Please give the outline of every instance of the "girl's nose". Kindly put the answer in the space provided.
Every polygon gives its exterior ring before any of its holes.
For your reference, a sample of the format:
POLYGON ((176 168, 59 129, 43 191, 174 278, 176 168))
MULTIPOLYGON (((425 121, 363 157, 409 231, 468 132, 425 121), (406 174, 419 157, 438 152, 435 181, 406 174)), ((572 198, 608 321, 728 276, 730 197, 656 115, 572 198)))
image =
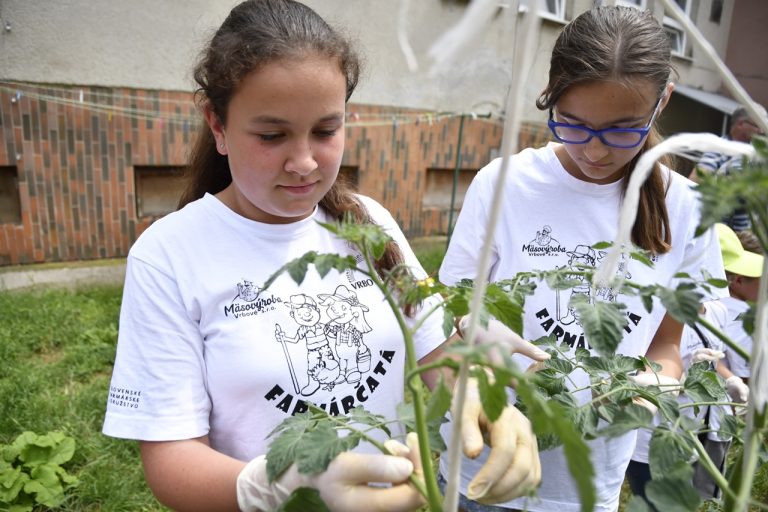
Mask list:
POLYGON ((599 138, 595 136, 589 141, 584 145, 584 149, 583 153, 586 158, 591 162, 597 162, 606 156, 609 152, 608 148, 599 138))
POLYGON ((309 141, 304 140, 294 145, 288 158, 285 164, 285 171, 292 172, 302 175, 308 175, 318 167, 317 161, 316 161, 309 141))

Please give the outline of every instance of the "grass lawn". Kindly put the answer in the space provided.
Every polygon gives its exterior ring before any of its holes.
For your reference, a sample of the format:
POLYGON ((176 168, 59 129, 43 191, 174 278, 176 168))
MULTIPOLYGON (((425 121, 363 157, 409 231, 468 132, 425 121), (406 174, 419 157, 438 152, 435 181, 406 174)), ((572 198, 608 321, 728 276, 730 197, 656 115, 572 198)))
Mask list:
POLYGON ((41 435, 51 431, 62 431, 76 440, 75 456, 63 467, 80 479, 79 487, 68 493, 68 499, 59 510, 74 511, 144 511, 167 510, 158 504, 144 482, 137 443, 113 439, 100 434, 116 342, 121 286, 84 289, 74 292, 63 290, 0 293, 0 431, 0 443, 7 444, 27 429, 41 435))

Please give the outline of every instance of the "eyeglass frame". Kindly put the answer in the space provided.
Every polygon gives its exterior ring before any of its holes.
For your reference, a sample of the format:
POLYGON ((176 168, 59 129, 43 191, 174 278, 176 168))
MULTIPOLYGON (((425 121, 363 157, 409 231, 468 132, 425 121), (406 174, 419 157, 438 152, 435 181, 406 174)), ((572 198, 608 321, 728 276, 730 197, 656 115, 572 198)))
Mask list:
POLYGON ((641 145, 648 134, 659 112, 662 101, 666 96, 666 91, 659 98, 649 121, 645 127, 641 128, 607 128, 595 130, 585 126, 558 122, 553 119, 553 114, 554 106, 550 107, 549 114, 548 127, 557 141, 567 144, 586 144, 597 136, 604 145, 611 147, 622 149, 630 149, 641 145), (608 142, 603 136, 604 133, 613 133, 611 132, 634 133, 639 133, 641 136, 637 143, 630 145, 619 145, 608 142), (559 137, 555 130, 559 127, 564 127, 583 131, 589 134, 586 140, 578 142, 567 141, 559 137))

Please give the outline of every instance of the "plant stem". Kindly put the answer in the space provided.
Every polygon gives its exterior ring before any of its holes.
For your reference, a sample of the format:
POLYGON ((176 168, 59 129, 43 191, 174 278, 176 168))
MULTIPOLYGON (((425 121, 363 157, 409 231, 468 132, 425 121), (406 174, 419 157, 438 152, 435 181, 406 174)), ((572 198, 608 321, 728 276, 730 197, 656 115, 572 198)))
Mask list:
MULTIPOLYGON (((416 430, 418 437, 420 456, 422 464, 426 491, 425 496, 429 509, 433 512, 439 512, 442 508, 442 495, 439 489, 431 457, 424 399, 421 388, 406 381, 406 384, 412 392, 416 430)), ((407 324, 402 311, 394 299, 381 278, 376 272, 372 271, 367 274, 382 292, 395 316, 403 335, 406 351, 405 372, 406 376, 417 369, 418 363, 416 355, 412 331, 407 324)), ((363 255, 369 269, 375 269, 369 247, 361 247, 363 255)))
POLYGON ((725 493, 734 496, 734 492, 729 486, 728 482, 716 466, 699 440, 696 434, 690 431, 686 431, 687 435, 693 443, 695 449, 699 456, 699 462, 707 471, 713 479, 718 487, 725 493))

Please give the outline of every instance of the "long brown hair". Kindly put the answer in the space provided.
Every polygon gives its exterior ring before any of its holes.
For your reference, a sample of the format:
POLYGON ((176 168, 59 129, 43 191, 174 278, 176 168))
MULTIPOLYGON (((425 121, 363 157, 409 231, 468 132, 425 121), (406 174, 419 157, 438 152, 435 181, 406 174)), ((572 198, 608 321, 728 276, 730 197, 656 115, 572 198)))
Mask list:
MULTIPOLYGON (((668 37, 651 12, 623 6, 600 6, 584 12, 563 28, 555 43, 551 58, 548 84, 536 102, 538 109, 547 110, 553 106, 570 86, 593 81, 612 81, 631 86, 636 79, 650 81, 657 88, 657 98, 661 97, 674 71, 671 65, 671 51, 668 37)), ((632 240, 634 244, 654 254, 667 253, 671 247, 671 236, 669 218, 665 200, 667 187, 658 162, 641 189, 637 217, 632 230, 632 240)), ((629 177, 641 155, 660 140, 658 133, 653 126, 639 153, 625 166, 622 193, 626 192, 629 177)), ((670 161, 664 160, 666 166, 670 161)))
MULTIPOLYGON (((194 94, 200 107, 209 109, 225 124, 228 106, 244 77, 268 63, 286 59, 299 58, 309 53, 323 55, 338 62, 339 68, 346 79, 346 100, 350 97, 359 80, 361 63, 349 40, 331 27, 312 9, 294 0, 246 0, 233 8, 202 53, 194 71, 194 78, 199 87, 194 94)), ((225 189, 232 181, 227 157, 218 153, 213 133, 203 122, 191 152, 185 175, 186 186, 179 203, 180 208, 208 193, 215 194, 225 189)), ((343 179, 337 179, 320 202, 320 206, 334 219, 340 221, 348 217, 359 223, 371 222, 370 215, 343 179)), ((375 264, 375 270, 381 275, 404 260, 397 243, 391 242, 383 255, 375 264)))

